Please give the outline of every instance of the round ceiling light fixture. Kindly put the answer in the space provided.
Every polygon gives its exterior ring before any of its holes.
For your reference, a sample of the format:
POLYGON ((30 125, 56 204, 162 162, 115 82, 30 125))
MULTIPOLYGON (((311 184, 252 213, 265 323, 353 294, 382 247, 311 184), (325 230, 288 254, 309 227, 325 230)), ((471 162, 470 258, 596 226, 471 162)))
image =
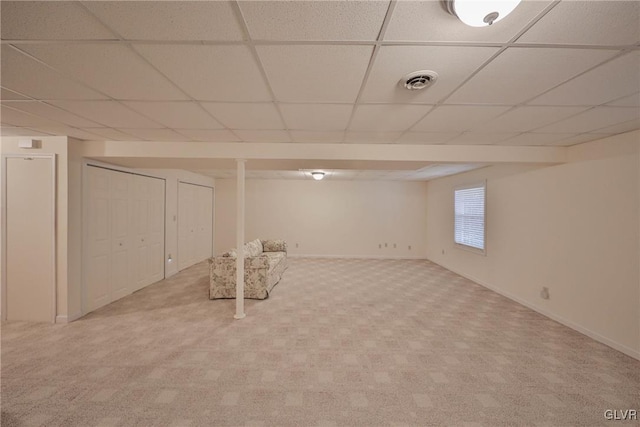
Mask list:
POLYGON ((323 179, 325 175, 325 173, 321 171, 313 171, 315 172, 311 172, 311 176, 312 176, 314 180, 318 180, 318 181, 323 179))
POLYGON ((410 73, 404 76, 400 81, 400 85, 404 86, 407 90, 421 90, 426 88, 432 85, 437 81, 438 75, 436 72, 428 70, 422 70, 410 73))
POLYGON ((470 26, 477 27, 489 26, 501 20, 513 11, 517 7, 521 0, 444 0, 448 12, 457 17, 464 23, 470 26))

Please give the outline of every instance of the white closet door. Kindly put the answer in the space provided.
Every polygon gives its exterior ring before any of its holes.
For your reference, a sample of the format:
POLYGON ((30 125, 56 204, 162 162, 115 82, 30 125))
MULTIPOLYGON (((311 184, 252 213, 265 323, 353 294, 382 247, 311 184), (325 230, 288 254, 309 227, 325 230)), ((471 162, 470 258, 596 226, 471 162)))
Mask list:
POLYGON ((211 256, 212 252, 213 214, 213 188, 185 183, 179 183, 178 193, 178 264, 180 271, 211 256))
POLYGON ((152 283, 164 279, 164 253, 165 195, 165 181, 160 179, 146 178, 149 182, 149 192, 148 229, 148 269, 148 283, 152 283))
POLYGON ((129 174, 107 171, 110 179, 110 201, 111 207, 110 211, 111 217, 110 219, 111 229, 110 235, 111 239, 111 265, 110 290, 111 294, 110 301, 114 301, 127 295, 131 292, 129 276, 130 264, 130 250, 131 244, 129 236, 130 232, 129 213, 131 185, 133 176, 129 174))
POLYGON ((105 169, 89 167, 87 173, 88 196, 87 200, 88 206, 87 229, 88 236, 87 243, 88 244, 85 271, 86 282, 84 295, 86 312, 94 310, 112 301, 110 288, 111 274, 111 225, 110 216, 111 202, 110 171, 105 169))

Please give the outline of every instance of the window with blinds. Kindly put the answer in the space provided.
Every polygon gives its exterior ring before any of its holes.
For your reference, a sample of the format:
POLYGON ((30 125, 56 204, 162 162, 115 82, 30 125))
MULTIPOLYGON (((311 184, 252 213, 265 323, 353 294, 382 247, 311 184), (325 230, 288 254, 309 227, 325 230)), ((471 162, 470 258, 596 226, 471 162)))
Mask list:
POLYGON ((454 190, 455 209, 455 243, 478 250, 484 253, 485 247, 485 201, 486 185, 484 183, 476 185, 463 187, 454 190))

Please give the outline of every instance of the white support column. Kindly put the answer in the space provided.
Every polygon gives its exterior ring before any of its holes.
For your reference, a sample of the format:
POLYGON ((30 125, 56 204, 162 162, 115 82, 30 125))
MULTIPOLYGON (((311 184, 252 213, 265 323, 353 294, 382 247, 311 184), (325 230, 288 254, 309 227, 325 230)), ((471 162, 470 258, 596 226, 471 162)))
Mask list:
POLYGON ((244 252, 245 212, 245 159, 236 159, 237 165, 237 183, 236 198, 237 204, 236 227, 237 252, 236 265, 236 313, 233 319, 243 319, 246 315, 244 312, 244 266, 245 256, 244 252))

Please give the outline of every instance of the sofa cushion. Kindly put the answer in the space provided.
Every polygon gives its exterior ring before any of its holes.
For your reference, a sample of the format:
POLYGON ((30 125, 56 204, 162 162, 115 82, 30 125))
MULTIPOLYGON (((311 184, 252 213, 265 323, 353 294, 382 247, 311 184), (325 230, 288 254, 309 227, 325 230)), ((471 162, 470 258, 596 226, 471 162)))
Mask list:
POLYGON ((236 249, 233 249, 229 251, 222 254, 222 257, 228 257, 235 258, 237 257, 237 253, 236 249))
POLYGON ((283 240, 262 240, 263 247, 263 251, 266 252, 287 252, 287 246, 285 241, 283 240))
POLYGON ((245 256, 248 257, 253 257, 261 255, 263 252, 263 248, 262 243, 259 238, 245 244, 245 256))

